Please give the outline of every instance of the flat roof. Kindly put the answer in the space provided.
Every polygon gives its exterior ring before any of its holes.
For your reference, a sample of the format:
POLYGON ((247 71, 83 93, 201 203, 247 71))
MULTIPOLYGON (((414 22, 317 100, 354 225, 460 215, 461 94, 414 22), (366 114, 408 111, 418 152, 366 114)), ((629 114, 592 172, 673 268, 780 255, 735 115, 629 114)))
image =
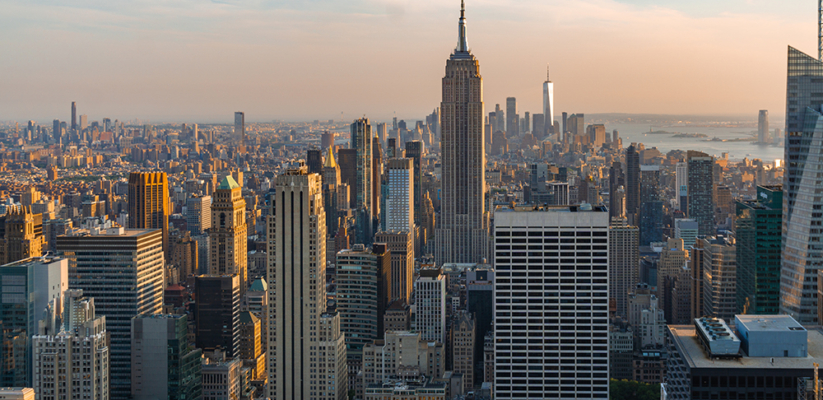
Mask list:
POLYGON ((736 319, 750 332, 783 332, 791 330, 794 331, 806 330, 798 322, 788 315, 736 315, 736 319))
POLYGON ((819 326, 813 327, 807 327, 808 335, 808 355, 804 357, 751 357, 745 356, 734 359, 712 359, 706 354, 693 325, 668 325, 669 329, 677 347, 680 351, 684 360, 691 368, 708 369, 731 368, 758 369, 812 369, 815 362, 823 364, 823 332, 819 326))

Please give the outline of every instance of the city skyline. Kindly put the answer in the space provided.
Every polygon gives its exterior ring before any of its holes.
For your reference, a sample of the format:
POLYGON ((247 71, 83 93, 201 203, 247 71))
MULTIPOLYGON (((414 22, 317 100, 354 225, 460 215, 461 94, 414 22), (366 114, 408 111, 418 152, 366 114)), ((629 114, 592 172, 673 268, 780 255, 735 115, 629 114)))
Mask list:
MULTIPOLYGON (((124 5, 101 5, 91 2, 74 2, 69 5, 11 2, 0 15, 2 38, 12 56, 0 61, 6 73, 0 80, 0 108, 6 111, 0 120, 69 120, 66 104, 77 100, 78 112, 96 121, 104 116, 123 119, 228 121, 226 110, 244 109, 253 121, 277 119, 351 120, 364 114, 377 120, 428 113, 437 104, 441 54, 453 47, 453 11, 457 2, 358 1, 266 4, 239 1, 205 4, 165 4, 146 2, 124 5)), ((487 107, 516 96, 520 110, 540 111, 545 63, 551 63, 558 111, 594 113, 715 114, 748 115, 767 108, 779 119, 784 108, 781 56, 789 42, 809 52, 813 45, 810 33, 813 5, 798 1, 778 6, 757 0, 726 2, 722 5, 699 1, 689 5, 666 2, 596 0, 576 2, 470 2, 474 52, 484 59, 487 107)))

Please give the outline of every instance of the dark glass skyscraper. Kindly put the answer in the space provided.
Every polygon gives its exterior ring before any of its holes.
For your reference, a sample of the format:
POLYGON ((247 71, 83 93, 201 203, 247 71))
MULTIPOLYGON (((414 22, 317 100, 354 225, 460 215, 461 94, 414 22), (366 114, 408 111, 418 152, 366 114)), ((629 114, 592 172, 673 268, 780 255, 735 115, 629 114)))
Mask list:
POLYGON ((372 139, 371 126, 368 119, 364 118, 355 121, 351 125, 351 138, 350 147, 356 151, 356 181, 351 194, 354 204, 356 219, 356 231, 357 243, 366 245, 371 244, 373 236, 372 223, 373 219, 372 198, 372 139))
POLYGON ((626 149, 626 160, 625 183, 626 197, 625 195, 626 213, 630 224, 637 224, 637 215, 640 204, 640 163, 639 152, 635 143, 633 143, 626 149))
POLYGON ((713 172, 714 164, 714 158, 704 153, 695 151, 689 151, 687 157, 688 161, 688 214, 689 218, 694 219, 698 224, 698 235, 710 236, 714 230, 714 176, 713 172))
POLYGON ((738 312, 745 314, 779 314, 780 291, 780 263, 782 236, 782 214, 783 192, 781 186, 758 186, 756 200, 736 202, 735 234, 737 247, 736 291, 738 312))
POLYGON ((820 150, 823 146, 823 115, 821 108, 823 101, 823 63, 789 46, 788 53, 786 129, 785 142, 785 153, 786 169, 784 174, 783 225, 780 308, 781 314, 788 314, 804 325, 818 323, 816 290, 817 270, 823 268, 823 196, 820 192, 823 182, 819 172, 823 167, 823 155, 820 150))
POLYGON ((650 166, 641 166, 640 205, 638 216, 640 232, 640 246, 647 246, 653 242, 659 242, 663 240, 662 222, 663 220, 663 202, 660 195, 659 186, 659 166, 650 166))

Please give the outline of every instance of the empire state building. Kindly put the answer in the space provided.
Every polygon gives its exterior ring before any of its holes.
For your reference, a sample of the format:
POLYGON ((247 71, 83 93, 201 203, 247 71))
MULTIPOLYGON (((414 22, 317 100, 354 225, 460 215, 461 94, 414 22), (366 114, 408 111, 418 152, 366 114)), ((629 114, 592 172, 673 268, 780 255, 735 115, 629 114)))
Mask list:
POLYGON ((461 15, 459 21, 459 35, 457 47, 446 62, 446 72, 442 82, 441 124, 442 178, 441 202, 442 206, 440 225, 435 234, 435 262, 440 265, 444 263, 479 263, 488 255, 489 215, 485 208, 485 155, 483 131, 484 123, 483 84, 479 69, 479 62, 470 52, 467 41, 466 31, 465 8, 461 1, 461 15))

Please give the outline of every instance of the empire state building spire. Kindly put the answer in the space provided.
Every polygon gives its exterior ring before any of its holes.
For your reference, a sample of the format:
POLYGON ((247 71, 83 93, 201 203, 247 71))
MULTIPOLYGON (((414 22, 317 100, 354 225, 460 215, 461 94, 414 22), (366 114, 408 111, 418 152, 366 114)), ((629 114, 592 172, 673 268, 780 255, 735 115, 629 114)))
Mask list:
POLYGON ((464 0, 461 0, 461 15, 459 21, 459 33, 458 42, 457 46, 455 50, 455 55, 462 53, 469 53, 469 47, 467 41, 466 30, 465 11, 465 7, 464 0))

